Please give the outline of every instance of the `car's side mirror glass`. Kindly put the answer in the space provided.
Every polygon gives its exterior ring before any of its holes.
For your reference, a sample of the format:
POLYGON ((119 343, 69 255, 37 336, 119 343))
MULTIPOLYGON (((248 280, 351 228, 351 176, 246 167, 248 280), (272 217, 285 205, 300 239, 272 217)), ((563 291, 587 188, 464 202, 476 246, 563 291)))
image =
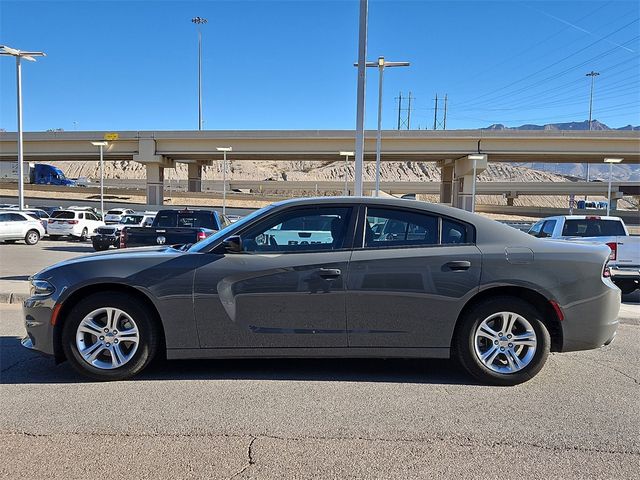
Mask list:
POLYGON ((224 239, 221 245, 221 253, 238 253, 242 252, 242 241, 240 236, 234 235, 224 239))

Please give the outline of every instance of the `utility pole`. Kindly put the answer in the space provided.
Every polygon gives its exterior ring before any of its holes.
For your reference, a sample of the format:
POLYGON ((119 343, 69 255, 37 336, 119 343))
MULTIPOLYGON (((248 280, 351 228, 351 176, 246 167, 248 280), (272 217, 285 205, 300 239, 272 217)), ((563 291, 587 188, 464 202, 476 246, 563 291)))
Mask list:
POLYGON ((411 92, 409 92, 408 99, 408 104, 407 123, 407 130, 410 130, 411 109, 411 103, 412 97, 411 92))
POLYGON ((449 95, 445 94, 444 103, 444 111, 443 126, 443 130, 446 130, 447 109, 447 104, 448 96, 449 95))
MULTIPOLYGON (((592 70, 592 71, 586 74, 586 76, 591 77, 590 97, 589 104, 589 131, 593 130, 592 129, 592 105, 594 85, 595 77, 600 76, 599 72, 596 72, 592 70)), ((586 165, 586 181, 589 182, 590 178, 590 166, 588 162, 586 165)), ((585 194, 585 201, 587 197, 585 194)))
POLYGON ((434 117, 433 126, 433 130, 436 130, 437 128, 437 120, 438 102, 438 96, 436 93, 435 100, 434 117))
POLYGON ((368 0, 360 0, 359 25, 358 62, 357 103, 356 121, 355 148, 355 179, 354 192, 356 196, 363 196, 363 173, 364 151, 365 142, 364 135, 365 101, 366 66, 367 44, 368 10, 368 0))
POLYGON ((397 125, 397 129, 400 130, 401 128, 401 119, 402 99, 402 92, 399 93, 398 102, 398 106, 397 125))

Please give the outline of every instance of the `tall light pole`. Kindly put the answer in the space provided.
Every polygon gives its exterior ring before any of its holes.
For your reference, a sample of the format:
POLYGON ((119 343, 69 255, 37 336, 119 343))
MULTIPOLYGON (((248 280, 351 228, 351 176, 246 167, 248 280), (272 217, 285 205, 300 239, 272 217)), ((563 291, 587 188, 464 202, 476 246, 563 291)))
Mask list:
POLYGON ((93 145, 99 147, 100 159, 100 210, 102 218, 104 219, 104 166, 103 149, 109 144, 105 141, 95 141, 90 143, 93 145))
POLYGON ((624 158, 604 158, 604 162, 609 164, 609 174, 608 185, 607 216, 611 215, 610 214, 611 198, 611 192, 612 172, 612 168, 613 164, 617 164, 622 162, 624 158))
POLYGON ((16 72, 17 94, 17 123, 18 143, 17 147, 18 161, 18 201, 20 210, 24 210, 24 176, 23 153, 22 111, 22 90, 21 59, 23 59, 34 62, 36 61, 34 57, 39 56, 46 56, 44 52, 22 51, 8 47, 0 44, 0 56, 14 56, 16 59, 16 72))
POLYGON ((347 176, 348 168, 348 160, 350 156, 354 156, 354 152, 350 151, 340 151, 339 153, 340 155, 345 157, 344 176, 344 195, 347 196, 348 194, 348 174, 347 176))
POLYGON ((365 67, 374 67, 378 68, 379 74, 379 84, 378 107, 377 129, 376 146, 376 166, 375 189, 375 197, 379 196, 380 190, 381 151, 381 132, 382 110, 383 80, 384 69, 390 67, 397 67, 410 66, 410 62, 389 62, 384 60, 386 59, 382 56, 378 58, 377 62, 367 62, 365 67))
MULTIPOLYGON (((599 72, 592 71, 588 73, 587 72, 586 76, 591 77, 590 95, 589 106, 589 121, 588 130, 591 131, 592 129, 592 105, 594 85, 595 77, 600 76, 599 72)), ((590 166, 588 162, 586 165, 586 181, 589 182, 590 176, 590 166)), ((585 194, 585 200, 588 198, 585 194)))
POLYGON ((364 146, 364 129, 365 107, 366 62, 367 42, 368 6, 368 0, 360 0, 359 27, 358 67, 357 102, 355 145, 355 195, 360 197, 363 193, 363 178, 364 146))
POLYGON ((216 150, 223 152, 223 211, 223 215, 226 215, 226 182, 227 160, 227 152, 232 151, 232 147, 217 147, 216 150))
POLYGON ((205 18, 199 17, 195 17, 191 19, 191 23, 198 25, 198 130, 202 130, 203 121, 202 116, 202 37, 201 32, 200 25, 205 24, 209 21, 205 18))

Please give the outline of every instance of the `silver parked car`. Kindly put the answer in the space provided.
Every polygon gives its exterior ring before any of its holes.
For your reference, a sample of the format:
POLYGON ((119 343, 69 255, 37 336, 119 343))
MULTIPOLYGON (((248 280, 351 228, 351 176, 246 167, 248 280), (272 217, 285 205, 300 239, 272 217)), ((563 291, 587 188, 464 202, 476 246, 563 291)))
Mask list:
POLYGON ((511 385, 531 379, 543 366, 550 351, 564 352, 597 348, 614 340, 621 294, 608 277, 609 247, 544 241, 484 217, 449 207, 407 200, 346 197, 284 201, 259 210, 194 245, 151 247, 94 254, 54 265, 32 276, 32 295, 24 304, 27 332, 23 345, 68 361, 81 373, 98 380, 123 379, 141 372, 161 348, 168 358, 289 357, 455 357, 476 378, 492 384, 511 385))

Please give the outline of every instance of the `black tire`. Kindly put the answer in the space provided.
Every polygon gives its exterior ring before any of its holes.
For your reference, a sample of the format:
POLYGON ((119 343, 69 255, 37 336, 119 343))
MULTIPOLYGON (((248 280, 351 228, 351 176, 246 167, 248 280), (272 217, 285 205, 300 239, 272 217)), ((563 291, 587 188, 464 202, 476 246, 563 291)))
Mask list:
POLYGON ((88 237, 88 229, 85 227, 82 231, 80 236, 79 239, 80 242, 86 242, 86 241, 88 237))
POLYGON ((89 296, 83 299, 75 305, 66 317, 62 335, 62 345, 65 356, 75 370, 81 374, 93 380, 101 381, 120 380, 130 378, 142 371, 152 360, 156 354, 159 343, 158 327, 151 313, 138 299, 133 296, 116 292, 100 292, 89 296), (139 332, 139 344, 131 359, 119 367, 111 369, 102 369, 88 363, 80 354, 76 341, 76 332, 83 319, 90 313, 104 307, 110 307, 117 308, 125 312, 134 320, 139 332))
MULTIPOLYGON (((517 385, 533 378, 543 367, 549 354, 551 342, 549 332, 541 320, 542 316, 534 306, 516 297, 501 296, 485 300, 472 307, 460 320, 453 346, 457 358, 465 369, 480 382, 494 385, 507 386, 517 385), (528 364, 521 369, 510 373, 497 372, 493 370, 483 363, 476 351, 476 343, 475 334, 482 322, 498 312, 512 312, 518 314, 530 324, 535 334, 536 345, 534 353, 528 364)), ((499 352, 492 365, 495 366, 507 362, 506 353, 499 352)), ((480 339, 480 342, 488 342, 489 346, 493 343, 488 340, 480 339)), ((521 352, 526 352, 528 347, 522 347, 521 352)), ((498 332, 503 334, 502 338, 506 339, 506 332, 498 332)), ((487 350, 492 349, 487 345, 487 350)))
POLYGON ((93 247, 95 251, 104 251, 109 249, 109 246, 106 246, 97 244, 93 244, 93 247))
POLYGON ((27 245, 35 245, 39 242, 40 238, 40 233, 36 230, 29 230, 26 234, 24 240, 27 245))

